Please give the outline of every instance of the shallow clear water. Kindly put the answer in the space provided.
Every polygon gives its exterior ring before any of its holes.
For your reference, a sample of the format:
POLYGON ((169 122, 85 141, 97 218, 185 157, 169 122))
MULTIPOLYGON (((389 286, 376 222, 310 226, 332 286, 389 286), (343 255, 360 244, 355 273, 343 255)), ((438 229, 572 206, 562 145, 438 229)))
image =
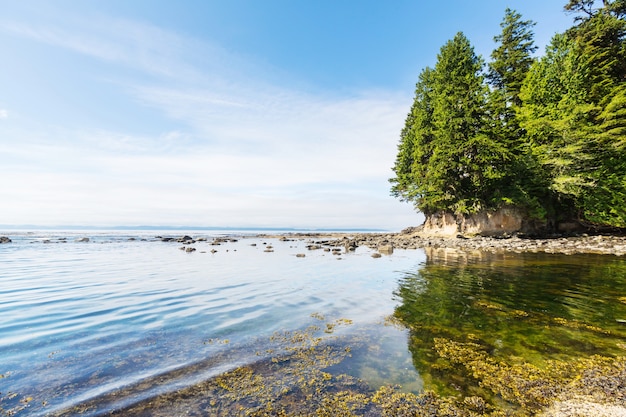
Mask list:
POLYGON ((47 415, 89 402, 85 415, 98 415, 188 386, 241 365, 262 361, 275 331, 303 329, 320 321, 311 315, 322 314, 328 322, 343 317, 355 322, 336 331, 344 336, 359 338, 351 357, 330 370, 362 378, 375 389, 382 384, 401 384, 408 390, 435 389, 442 393, 472 392, 459 375, 434 369, 433 338, 440 337, 461 341, 481 341, 498 359, 519 358, 539 365, 547 359, 565 359, 595 354, 622 355, 626 352, 626 259, 610 256, 575 256, 536 254, 493 254, 438 250, 408 250, 374 259, 366 248, 338 256, 322 250, 307 251, 308 240, 286 241, 249 237, 211 247, 212 236, 206 232, 86 232, 8 233, 14 243, 0 245, 0 411, 24 407, 18 415, 47 415), (155 235, 176 237, 184 234, 208 237, 208 242, 196 242, 193 254, 180 250, 181 243, 156 241, 155 235), (406 331, 382 323, 392 314, 410 328, 406 331), (90 242, 76 241, 89 236, 90 242))
POLYGON ((508 364, 522 361, 541 367, 549 360, 570 361, 595 355, 613 357, 626 355, 626 259, 608 255, 569 255, 466 252, 449 249, 426 249, 427 261, 413 272, 404 275, 396 292, 400 303, 396 308, 395 316, 411 329, 409 348, 413 355, 413 362, 426 384, 442 393, 454 394, 480 392, 477 382, 467 378, 461 367, 458 373, 448 368, 444 373, 437 368, 433 342, 437 337, 459 342, 479 343, 494 359, 508 364))
MULTIPOLYGON (((122 233, 9 233, 13 243, 0 245, 0 373, 5 377, 0 379, 0 406, 6 409, 28 398, 28 407, 21 413, 46 414, 158 377, 160 382, 102 407, 118 407, 149 396, 188 385, 236 366, 258 360, 256 353, 274 331, 302 329, 313 321, 311 313, 319 313, 330 319, 344 317, 354 321, 352 328, 380 328, 379 334, 400 342, 393 344, 397 363, 404 368, 409 360, 405 332, 379 325, 384 317, 393 313, 399 271, 412 270, 424 260, 424 253, 419 251, 396 252, 393 256, 375 259, 364 248, 338 257, 322 250, 308 251, 304 240, 282 242, 277 239, 246 238, 212 247, 208 242, 196 242, 193 254, 180 250, 181 243, 166 243, 153 239, 158 232, 122 233), (228 350, 227 358, 211 363, 211 358, 228 350), (90 242, 77 242, 81 237, 90 237, 90 242), (264 252, 267 246, 273 246, 273 252, 264 252)), ((181 236, 172 232, 163 232, 163 236, 181 236)))

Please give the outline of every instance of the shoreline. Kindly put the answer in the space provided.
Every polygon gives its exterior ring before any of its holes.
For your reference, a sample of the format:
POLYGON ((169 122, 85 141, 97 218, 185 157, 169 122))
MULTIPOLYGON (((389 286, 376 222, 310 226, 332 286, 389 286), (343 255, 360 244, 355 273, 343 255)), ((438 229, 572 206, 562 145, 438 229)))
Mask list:
MULTIPOLYGON (((366 247, 373 251, 374 256, 393 253, 393 249, 404 250, 412 250, 424 248, 461 250, 470 252, 477 251, 496 253, 545 253, 570 255, 579 254, 595 254, 621 256, 626 256, 626 236, 603 234, 594 235, 554 236, 537 238, 517 235, 490 237, 478 236, 469 237, 460 235, 456 237, 424 235, 414 228, 408 228, 400 232, 327 232, 323 231, 244 234, 235 233, 227 236, 186 236, 168 237, 156 236, 150 239, 131 237, 127 240, 142 240, 191 244, 198 242, 221 242, 232 238, 241 239, 259 238, 264 239, 277 239, 282 241, 297 240, 307 240, 307 249, 333 249, 339 253, 349 253, 359 247, 366 247)), ((10 236, 0 234, 0 245, 9 245, 13 242, 10 236)), ((43 243, 61 242, 65 243, 69 241, 67 237, 54 239, 43 239, 43 243)), ((72 240, 79 242, 89 242, 91 238, 83 236, 72 240)))
POLYGON ((520 253, 547 253, 571 255, 576 254, 596 254, 622 256, 626 256, 626 236, 600 235, 560 236, 541 238, 528 238, 519 236, 493 237, 443 237, 423 236, 409 229, 395 233, 314 233, 257 234, 256 237, 285 239, 311 239, 314 244, 332 247, 341 247, 348 251, 353 250, 360 246, 364 246, 381 253, 389 253, 396 249, 412 249, 427 248, 456 249, 470 251, 505 252, 520 253))

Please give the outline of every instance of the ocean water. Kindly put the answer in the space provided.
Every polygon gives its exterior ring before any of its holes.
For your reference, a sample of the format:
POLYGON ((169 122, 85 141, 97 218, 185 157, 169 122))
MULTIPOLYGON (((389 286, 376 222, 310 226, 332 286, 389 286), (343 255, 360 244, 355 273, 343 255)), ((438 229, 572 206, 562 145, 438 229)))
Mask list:
POLYGON ((435 340, 478 343, 498 361, 544 366, 547 360, 572 361, 597 355, 621 358, 626 352, 626 258, 608 255, 572 255, 493 253, 439 249, 397 250, 376 260, 366 247, 342 254, 306 249, 317 237, 283 241, 242 232, 134 231, 8 232, 13 242, 0 245, 0 415, 73 415, 98 416, 145 405, 146 415, 154 415, 150 402, 174 392, 179 413, 195 412, 202 416, 206 406, 186 397, 183 390, 243 365, 270 365, 284 347, 274 341, 275 334, 297 334, 315 325, 331 324, 333 332, 320 332, 326 343, 353 347, 351 357, 326 369, 335 375, 346 374, 362 379, 373 391, 384 384, 400 384, 405 391, 433 390, 442 395, 492 395, 460 367, 441 370, 441 361, 435 353, 435 340), (163 242, 155 236, 178 237, 185 234, 208 239, 191 245, 197 250, 187 254, 178 242, 163 242), (214 238, 227 236, 230 240, 211 246, 214 238), (388 316, 396 319, 391 327, 388 316))
MULTIPOLYGON (((98 404, 85 410, 85 415, 99 415, 153 396, 185 387, 238 366, 256 361, 274 332, 303 329, 323 316, 328 321, 346 317, 354 322, 342 332, 349 333, 363 330, 384 347, 385 366, 402 369, 404 377, 419 382, 419 376, 412 366, 406 332, 382 324, 398 304, 394 293, 402 276, 418 267, 426 259, 423 250, 397 251, 392 255, 374 259, 366 248, 338 256, 322 250, 308 251, 308 239, 285 241, 247 236, 212 246, 213 238, 230 234, 224 230, 219 232, 163 231, 98 232, 94 231, 14 232, 6 233, 14 242, 0 246, 0 410, 25 415, 46 415, 60 413, 85 403, 98 404), (190 253, 179 249, 183 244, 161 241, 154 236, 178 237, 184 234, 208 239, 192 245, 197 251, 190 253)), ((370 370, 368 379, 374 384, 399 382, 392 377, 381 376, 370 370)))

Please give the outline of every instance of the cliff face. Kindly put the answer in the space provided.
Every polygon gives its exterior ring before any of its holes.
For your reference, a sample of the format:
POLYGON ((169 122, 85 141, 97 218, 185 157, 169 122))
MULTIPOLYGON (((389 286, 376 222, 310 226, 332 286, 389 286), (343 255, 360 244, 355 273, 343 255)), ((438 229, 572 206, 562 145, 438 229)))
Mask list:
POLYGON ((516 207, 504 207, 494 211, 485 211, 469 215, 458 215, 448 212, 439 212, 427 217, 424 223, 419 229, 418 235, 432 237, 436 236, 445 237, 454 237, 458 235, 466 235, 497 236, 516 233, 521 233, 536 234, 544 232, 546 227, 545 223, 540 222, 530 219, 526 212, 516 207))

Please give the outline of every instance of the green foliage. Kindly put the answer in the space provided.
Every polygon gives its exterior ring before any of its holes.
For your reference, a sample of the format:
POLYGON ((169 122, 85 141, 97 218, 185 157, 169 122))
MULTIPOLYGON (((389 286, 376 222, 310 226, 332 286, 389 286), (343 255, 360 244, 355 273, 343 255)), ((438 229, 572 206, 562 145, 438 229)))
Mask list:
MULTIPOLYGON (((531 21, 523 21, 519 13, 507 8, 505 12, 505 16, 501 24, 502 33, 493 39, 500 45, 490 54, 493 60, 489 65, 488 79, 496 91, 501 92, 505 107, 513 105, 519 106, 521 102, 519 98, 519 94, 522 84, 531 65, 534 61, 532 55, 537 49, 533 41, 534 35, 530 28, 536 24, 531 21)), ((506 114, 508 120, 512 114, 506 114)))
POLYGON ((475 212, 493 205, 493 199, 503 200, 509 196, 501 195, 498 185, 502 183, 507 175, 505 166, 512 159, 510 149, 495 137, 489 128, 487 101, 488 90, 482 72, 483 60, 475 54, 468 40, 462 33, 458 34, 442 47, 434 69, 427 68, 420 75, 416 88, 415 99, 402 132, 394 171, 397 175, 392 180, 392 194, 405 200, 414 202, 417 209, 427 213, 448 209, 461 213, 475 212))
POLYGON ((541 60, 531 67, 520 94, 523 104, 518 114, 521 126, 527 131, 526 141, 550 191, 568 205, 571 212, 576 213, 580 220, 597 225, 626 227, 626 197, 625 155, 623 151, 625 114, 626 50, 626 23, 607 10, 617 3, 607 4, 605 9, 596 10, 590 8, 593 2, 576 2, 570 9, 586 12, 586 17, 564 34, 555 36, 541 60))
POLYGON ((498 43, 485 76, 481 57, 476 56, 468 40, 460 33, 441 48, 435 67, 423 71, 416 86, 415 99, 402 131, 391 194, 410 202, 427 215, 437 211, 449 211, 462 214, 497 208, 505 204, 519 206, 538 216, 546 216, 555 222, 577 220, 594 226, 626 227, 626 19, 626 0, 570 0, 565 6, 566 11, 578 14, 575 25, 564 33, 555 35, 541 59, 533 59, 533 22, 523 20, 520 14, 508 8, 501 24, 502 32, 493 39, 498 43))
POLYGON ((407 116, 404 128, 401 133, 401 138, 398 148, 398 153, 395 166, 396 178, 392 179, 392 194, 407 201, 418 200, 420 196, 426 192, 424 185, 417 179, 426 177, 427 162, 432 154, 433 129, 432 122, 432 71, 429 67, 420 74, 415 93, 415 99, 410 112, 407 116))

